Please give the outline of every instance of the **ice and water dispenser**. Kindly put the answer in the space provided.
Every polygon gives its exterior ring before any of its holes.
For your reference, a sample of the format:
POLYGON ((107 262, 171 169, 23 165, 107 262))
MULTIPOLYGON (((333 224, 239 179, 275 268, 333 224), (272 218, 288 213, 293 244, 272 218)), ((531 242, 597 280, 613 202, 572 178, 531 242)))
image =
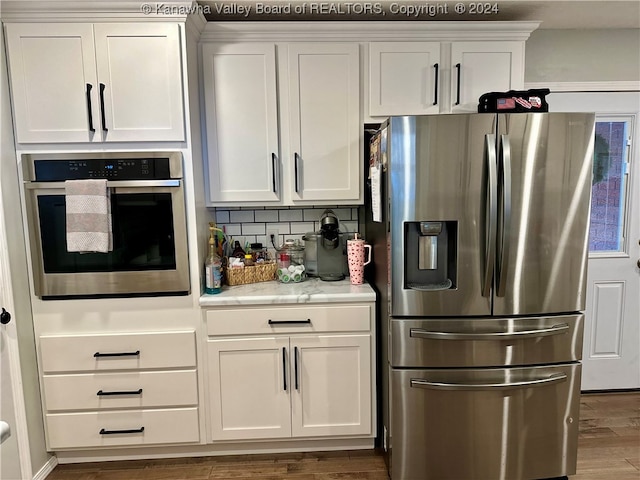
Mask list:
POLYGON ((457 221, 418 221, 418 222, 405 222, 405 288, 419 290, 438 290, 455 289, 457 284, 457 221))

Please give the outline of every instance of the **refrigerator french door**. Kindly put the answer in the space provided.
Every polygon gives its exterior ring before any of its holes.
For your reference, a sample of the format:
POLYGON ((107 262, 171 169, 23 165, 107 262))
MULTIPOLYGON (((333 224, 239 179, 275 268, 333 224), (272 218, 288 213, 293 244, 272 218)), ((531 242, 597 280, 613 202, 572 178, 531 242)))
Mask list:
POLYGON ((380 315, 389 340, 381 355, 388 365, 383 411, 392 480, 543 479, 574 474, 576 461, 582 331, 585 291, 594 114, 474 114, 390 118, 386 127, 386 165, 382 227, 372 226, 372 240, 377 253, 376 282, 389 311, 380 315))

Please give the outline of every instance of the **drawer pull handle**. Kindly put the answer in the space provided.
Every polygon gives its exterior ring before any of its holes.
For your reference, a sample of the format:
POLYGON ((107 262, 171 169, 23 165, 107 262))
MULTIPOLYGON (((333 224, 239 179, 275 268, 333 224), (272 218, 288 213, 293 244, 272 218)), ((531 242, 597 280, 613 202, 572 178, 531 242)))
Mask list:
POLYGON ((108 353, 104 353, 96 352, 93 356, 97 358, 102 357, 111 357, 132 356, 139 356, 140 354, 140 350, 138 350, 134 352, 126 352, 108 353))
POLYGON ((283 321, 273 320, 269 319, 268 322, 269 325, 282 325, 303 324, 311 324, 311 319, 301 320, 281 320, 283 321))
POLYGON ((99 431, 100 436, 101 435, 120 434, 126 434, 143 433, 145 428, 143 427, 137 429, 114 430, 107 430, 103 428, 99 431))
POLYGON ((142 387, 140 389, 133 391, 107 391, 99 390, 97 393, 98 396, 104 396, 125 395, 141 395, 143 391, 142 387))

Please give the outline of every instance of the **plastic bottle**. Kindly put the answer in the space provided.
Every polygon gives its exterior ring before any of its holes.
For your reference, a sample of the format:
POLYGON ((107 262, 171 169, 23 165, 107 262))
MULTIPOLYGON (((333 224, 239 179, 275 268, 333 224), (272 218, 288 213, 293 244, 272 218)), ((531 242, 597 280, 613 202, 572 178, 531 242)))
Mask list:
POLYGON ((214 227, 210 227, 209 250, 208 255, 205 261, 205 294, 216 294, 221 293, 222 279, 222 262, 220 257, 217 252, 217 237, 214 232, 214 227))

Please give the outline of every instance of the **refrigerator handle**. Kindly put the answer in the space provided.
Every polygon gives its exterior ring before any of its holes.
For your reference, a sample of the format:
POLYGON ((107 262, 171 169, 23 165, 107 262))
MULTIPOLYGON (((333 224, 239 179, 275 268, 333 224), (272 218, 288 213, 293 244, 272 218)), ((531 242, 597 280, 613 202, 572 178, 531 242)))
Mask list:
POLYGON ((495 135, 488 133, 485 137, 485 161, 488 172, 488 179, 487 190, 488 202, 486 214, 485 251, 485 264, 484 273, 482 281, 482 296, 489 297, 491 293, 492 280, 495 260, 496 232, 497 214, 497 175, 495 143, 495 135))
POLYGON ((564 334, 570 330, 569 323, 563 323, 540 329, 501 332, 503 331, 490 332, 457 332, 431 331, 414 328, 410 328, 410 337, 434 340, 480 340, 478 341, 486 340, 490 341, 503 340, 511 340, 523 338, 536 338, 564 334))
POLYGON ((410 387, 415 388, 421 388, 439 390, 448 390, 452 391, 461 390, 469 390, 473 391, 486 390, 501 390, 518 389, 547 386, 567 381, 567 374, 561 373, 546 377, 530 380, 505 383, 454 383, 434 382, 423 379, 410 379, 410 387))
POLYGON ((501 230, 501 238, 499 244, 499 258, 496 271, 497 297, 505 297, 506 282, 509 265, 509 258, 511 225, 512 197, 511 185, 512 181, 511 170, 511 152, 509 135, 500 135, 499 159, 500 165, 499 178, 501 179, 502 221, 501 230))

